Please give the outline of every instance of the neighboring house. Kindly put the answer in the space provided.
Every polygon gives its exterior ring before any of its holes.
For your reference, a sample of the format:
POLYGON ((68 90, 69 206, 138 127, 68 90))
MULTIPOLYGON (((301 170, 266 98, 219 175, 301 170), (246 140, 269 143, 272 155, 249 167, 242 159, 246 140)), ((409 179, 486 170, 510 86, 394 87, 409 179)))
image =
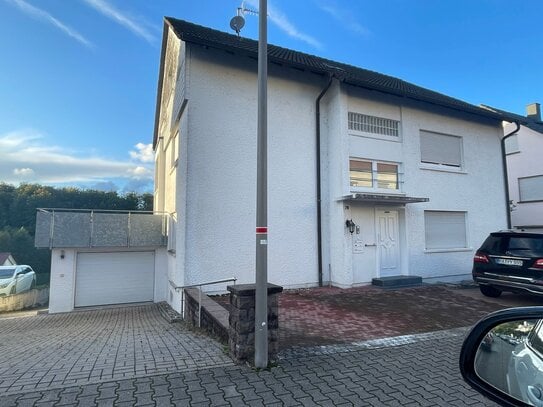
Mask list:
MULTIPOLYGON (((507 160, 509 192, 511 204, 511 227, 534 231, 543 232, 543 162, 541 155, 543 148, 543 123, 541 119, 541 108, 539 103, 527 104, 527 113, 525 117, 486 106, 483 107, 505 114, 519 123, 520 127, 516 133, 505 140, 507 160)), ((515 124, 511 123, 504 123, 504 134, 508 134, 516 129, 515 124)))
MULTIPOLYGON (((500 139, 504 116, 389 76, 275 46, 269 45, 268 112, 268 281, 290 288, 329 285, 347 287, 368 284, 376 277, 421 275, 426 281, 460 280, 469 277, 473 254, 489 232, 506 227, 506 205, 500 139)), ((255 252, 257 73, 257 42, 171 18, 165 18, 153 144, 155 152, 155 214, 63 213, 51 210, 38 211, 36 246, 52 248, 50 312, 68 311, 80 306, 149 300, 169 302, 176 311, 181 309, 181 295, 175 287, 237 277, 237 283, 255 282, 255 252)), ((208 291, 223 291, 226 284, 207 287, 208 291)))
POLYGON ((0 266, 8 266, 15 265, 17 264, 11 253, 7 253, 3 252, 5 253, 0 253, 0 266))

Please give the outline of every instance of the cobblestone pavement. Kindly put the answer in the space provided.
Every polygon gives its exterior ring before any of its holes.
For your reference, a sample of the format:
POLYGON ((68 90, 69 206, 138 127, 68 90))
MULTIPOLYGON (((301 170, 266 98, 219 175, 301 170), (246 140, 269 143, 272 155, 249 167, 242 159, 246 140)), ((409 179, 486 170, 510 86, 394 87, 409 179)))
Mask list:
POLYGON ((246 366, 213 367, 189 372, 180 372, 77 386, 68 386, 50 390, 13 394, 0 398, 0 406, 169 406, 238 406, 242 405, 259 406, 483 406, 496 406, 468 387, 463 381, 458 370, 458 354, 466 329, 455 329, 445 331, 351 344, 300 349, 282 355, 278 366, 268 370, 256 371, 246 366))
POLYGON ((225 354, 221 345, 216 341, 188 330, 183 324, 169 324, 161 315, 157 304, 111 308, 62 314, 0 319, 0 395, 37 389, 56 388, 164 373, 185 371, 208 367, 232 365, 231 359, 225 354))
POLYGON ((359 341, 409 334, 429 332, 472 325, 486 314, 504 308, 521 305, 542 305, 542 300, 536 297, 503 295, 504 298, 490 299, 482 296, 477 288, 459 289, 444 285, 426 285, 418 287, 390 290, 369 286, 346 289, 329 287, 284 291, 279 298, 280 347, 285 349, 295 346, 310 346, 359 341))

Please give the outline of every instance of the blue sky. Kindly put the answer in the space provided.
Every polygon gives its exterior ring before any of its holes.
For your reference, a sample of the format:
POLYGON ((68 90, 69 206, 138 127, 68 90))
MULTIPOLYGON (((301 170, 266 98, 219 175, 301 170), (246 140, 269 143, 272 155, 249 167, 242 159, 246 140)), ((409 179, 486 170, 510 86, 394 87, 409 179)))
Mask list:
MULTIPOLYGON (((0 0, 0 181, 12 183, 32 182, 122 191, 152 192, 153 185, 153 154, 151 148, 163 15, 171 16, 230 32, 229 22, 241 0, 0 0)), ((543 102, 543 23, 543 3, 539 0, 298 0, 268 0, 269 28, 268 39, 271 43, 388 74, 475 104, 483 103, 524 115, 526 103, 543 102)), ((258 18, 247 14, 242 36, 257 38, 258 18)), ((244 7, 258 9, 258 0, 247 0, 244 7)))

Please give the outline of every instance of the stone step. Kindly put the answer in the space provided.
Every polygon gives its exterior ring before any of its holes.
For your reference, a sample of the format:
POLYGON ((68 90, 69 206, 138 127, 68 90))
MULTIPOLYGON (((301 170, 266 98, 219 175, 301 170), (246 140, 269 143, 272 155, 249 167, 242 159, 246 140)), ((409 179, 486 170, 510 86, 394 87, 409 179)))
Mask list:
POLYGON ((422 277, 418 276, 407 276, 400 275, 396 276, 392 276, 376 278, 372 278, 372 285, 384 288, 397 288, 418 286, 422 285, 422 277))

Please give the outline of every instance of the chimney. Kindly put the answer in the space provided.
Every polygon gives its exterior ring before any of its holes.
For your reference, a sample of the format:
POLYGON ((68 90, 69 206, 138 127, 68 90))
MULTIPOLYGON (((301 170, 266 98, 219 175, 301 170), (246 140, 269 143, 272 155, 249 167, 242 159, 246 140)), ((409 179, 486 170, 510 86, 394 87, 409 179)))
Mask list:
POLYGON ((530 103, 532 104, 528 104, 526 108, 527 116, 529 118, 536 121, 541 121, 541 111, 540 104, 538 103, 530 103))

